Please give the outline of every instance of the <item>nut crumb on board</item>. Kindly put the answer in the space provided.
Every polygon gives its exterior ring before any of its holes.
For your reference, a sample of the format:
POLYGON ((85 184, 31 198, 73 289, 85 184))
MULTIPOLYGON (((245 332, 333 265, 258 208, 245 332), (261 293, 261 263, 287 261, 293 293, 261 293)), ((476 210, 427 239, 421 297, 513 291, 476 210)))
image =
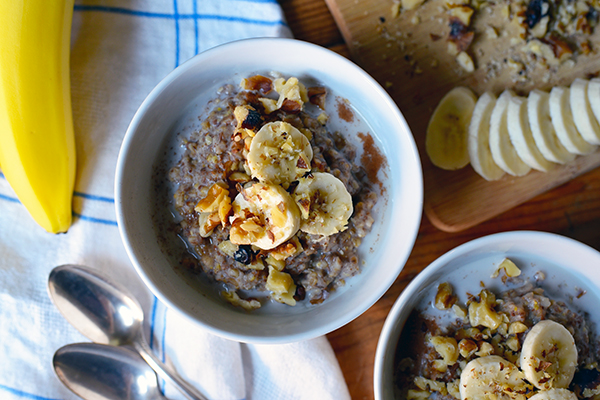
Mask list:
MULTIPOLYGON (((393 24, 405 17, 407 24, 429 32, 419 37, 429 36, 430 42, 437 42, 441 39, 448 43, 447 50, 456 63, 456 71, 469 74, 480 68, 486 72, 485 80, 493 79, 502 73, 509 73, 514 82, 525 82, 534 74, 541 76, 542 83, 561 66, 568 69, 570 63, 576 65, 581 57, 598 53, 598 39, 595 30, 600 18, 600 2, 596 0, 500 0, 494 1, 472 0, 394 0, 390 4, 390 19, 381 18, 377 28, 380 35, 390 42, 398 44, 400 37, 409 35, 393 32, 393 24), (474 47, 495 49, 491 53, 499 54, 497 58, 482 54, 474 47)), ((410 76, 415 75, 418 65, 409 63, 410 76)), ((416 47, 424 45, 415 38, 411 44, 416 47)), ((391 48, 404 52, 405 44, 391 48)))

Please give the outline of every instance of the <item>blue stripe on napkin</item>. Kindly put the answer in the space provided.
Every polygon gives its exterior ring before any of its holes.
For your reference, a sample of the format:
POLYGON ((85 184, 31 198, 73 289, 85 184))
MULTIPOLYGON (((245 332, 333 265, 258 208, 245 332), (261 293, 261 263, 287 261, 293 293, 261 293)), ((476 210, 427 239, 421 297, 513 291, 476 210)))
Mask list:
POLYGON ((162 13, 133 10, 121 7, 100 6, 82 5, 75 5, 74 11, 96 11, 136 16, 152 18, 177 19, 215 20, 240 23, 273 26, 288 26, 286 22, 282 19, 274 20, 262 20, 249 18, 212 14, 202 14, 194 13, 192 14, 162 13))
POLYGON ((44 397, 32 394, 15 389, 5 386, 0 384, 0 391, 8 392, 9 393, 25 399, 42 400, 60 400, 60 399, 44 397))

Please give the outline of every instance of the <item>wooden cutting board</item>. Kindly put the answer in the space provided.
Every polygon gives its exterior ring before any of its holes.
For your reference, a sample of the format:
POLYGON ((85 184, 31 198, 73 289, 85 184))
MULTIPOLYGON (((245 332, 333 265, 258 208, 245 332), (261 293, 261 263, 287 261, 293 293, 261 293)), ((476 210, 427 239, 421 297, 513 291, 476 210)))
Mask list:
POLYGON ((569 62, 549 66, 531 63, 538 66, 519 73, 522 55, 511 50, 517 47, 513 39, 515 26, 500 7, 479 11, 473 24, 476 32, 475 39, 467 52, 474 57, 476 70, 469 74, 456 61, 456 57, 448 52, 447 36, 449 31, 448 17, 443 0, 428 0, 417 9, 403 12, 396 16, 392 13, 393 0, 325 0, 333 15, 350 50, 353 60, 373 76, 389 93, 397 103, 411 128, 420 153, 423 167, 425 195, 425 213, 432 223, 441 230, 454 232, 466 229, 495 216, 600 165, 600 150, 586 156, 580 156, 567 165, 556 165, 548 172, 533 171, 523 177, 505 176, 498 181, 488 182, 475 173, 470 165, 458 171, 444 171, 432 165, 425 152, 425 132, 430 116, 443 95, 456 86, 467 86, 479 95, 486 91, 491 91, 498 95, 505 89, 512 89, 524 97, 534 88, 548 91, 555 85, 569 85, 577 77, 587 78, 597 75, 600 67, 600 26, 590 39, 593 52, 578 56, 575 63, 569 62), (497 37, 484 33, 489 26, 493 27, 497 37))

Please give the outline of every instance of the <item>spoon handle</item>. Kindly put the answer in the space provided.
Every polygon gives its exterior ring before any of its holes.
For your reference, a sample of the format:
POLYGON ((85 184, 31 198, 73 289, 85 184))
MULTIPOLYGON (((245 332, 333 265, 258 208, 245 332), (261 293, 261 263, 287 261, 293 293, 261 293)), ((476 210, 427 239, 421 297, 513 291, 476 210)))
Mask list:
POLYGON ((189 400, 209 400, 195 388, 178 375, 171 372, 165 364, 156 357, 145 341, 138 340, 134 342, 134 347, 151 368, 161 377, 173 385, 189 400))

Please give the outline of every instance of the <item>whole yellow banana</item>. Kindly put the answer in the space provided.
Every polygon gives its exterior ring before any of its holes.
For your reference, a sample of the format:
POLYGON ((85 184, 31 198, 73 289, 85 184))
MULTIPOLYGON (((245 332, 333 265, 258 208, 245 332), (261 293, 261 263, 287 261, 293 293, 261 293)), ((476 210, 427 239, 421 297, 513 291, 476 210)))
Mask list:
POLYGON ((3 173, 19 199, 37 223, 51 233, 66 232, 71 224, 71 210, 75 173, 75 144, 72 117, 69 70, 70 37, 73 9, 73 0, 0 0, 0 25, 3 31, 0 37, 0 163, 3 173))

